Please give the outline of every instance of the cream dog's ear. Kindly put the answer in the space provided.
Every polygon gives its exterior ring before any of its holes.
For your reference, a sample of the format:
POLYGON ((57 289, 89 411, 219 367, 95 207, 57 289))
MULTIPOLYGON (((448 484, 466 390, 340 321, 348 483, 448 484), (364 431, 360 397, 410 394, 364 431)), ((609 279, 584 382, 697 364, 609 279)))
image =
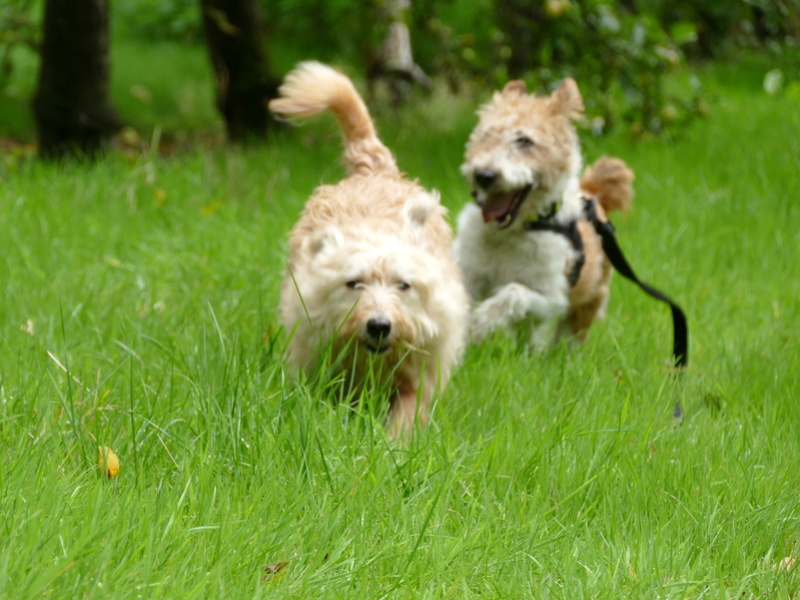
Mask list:
POLYGON ((523 95, 527 93, 527 89, 526 84, 523 80, 511 80, 506 84, 502 90, 503 94, 511 95, 514 94, 519 95, 523 95))
POLYGON ((425 224, 431 214, 435 212, 440 205, 440 198, 438 192, 434 191, 430 193, 421 193, 409 198, 406 204, 406 213, 411 224, 417 226, 421 226, 425 224))
POLYGON ((571 78, 566 78, 562 83, 562 85, 551 94, 549 101, 549 105, 553 113, 562 115, 573 120, 578 119, 583 115, 584 109, 583 101, 576 82, 571 78))
POLYGON ((303 251, 312 256, 319 254, 324 249, 335 248, 343 245, 344 240, 340 232, 336 228, 328 227, 319 230, 308 236, 303 241, 303 251))

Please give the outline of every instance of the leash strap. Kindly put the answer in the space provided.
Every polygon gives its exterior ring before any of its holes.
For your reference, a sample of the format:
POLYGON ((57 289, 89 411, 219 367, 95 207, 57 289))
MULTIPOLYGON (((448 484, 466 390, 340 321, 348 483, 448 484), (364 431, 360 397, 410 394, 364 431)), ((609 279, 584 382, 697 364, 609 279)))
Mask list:
POLYGON ((626 259, 616 240, 614 226, 609 222, 601 221, 598 216, 593 199, 584 199, 584 212, 601 238, 603 250, 616 270, 626 278, 637 284, 644 292, 653 297, 668 304, 671 308, 673 321, 673 356, 676 367, 683 368, 688 364, 688 329, 685 315, 682 309, 670 298, 658 290, 641 281, 636 275, 626 259))

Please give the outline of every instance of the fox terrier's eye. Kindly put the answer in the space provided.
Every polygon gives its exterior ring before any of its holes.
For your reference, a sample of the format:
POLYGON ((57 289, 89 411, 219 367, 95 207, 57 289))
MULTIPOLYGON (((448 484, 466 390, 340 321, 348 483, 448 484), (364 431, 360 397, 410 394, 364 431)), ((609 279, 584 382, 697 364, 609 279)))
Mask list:
POLYGON ((359 289, 362 283, 360 280, 354 279, 355 280, 350 280, 346 282, 346 286, 350 289, 354 290, 359 289))
POLYGON ((407 282, 403 281, 399 281, 397 284, 398 289, 401 291, 406 291, 410 289, 411 285, 407 282))

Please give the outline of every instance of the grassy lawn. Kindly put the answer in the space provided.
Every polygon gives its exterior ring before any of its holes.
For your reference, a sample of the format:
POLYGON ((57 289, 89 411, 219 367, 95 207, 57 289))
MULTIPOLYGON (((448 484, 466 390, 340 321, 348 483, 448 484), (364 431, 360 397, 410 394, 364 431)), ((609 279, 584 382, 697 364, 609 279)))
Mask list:
MULTIPOLYGON (((800 100, 788 94, 768 96, 760 85, 768 65, 757 60, 702 69, 712 112, 675 136, 635 143, 624 136, 584 140, 588 160, 607 152, 623 157, 637 172, 635 208, 615 220, 621 242, 639 275, 683 304, 690 324, 690 370, 677 382, 664 369, 671 348, 669 310, 616 276, 607 317, 578 352, 528 353, 509 337, 498 336, 470 351, 434 410, 432 425, 403 449, 387 441, 373 402, 354 410, 324 402, 321 386, 293 381, 285 367, 276 310, 286 234, 312 188, 341 177, 340 140, 331 118, 286 132, 267 147, 196 149, 167 158, 116 152, 101 164, 56 166, 3 157, 0 171, 0 597, 15 598, 682 598, 800 598, 800 568, 776 569, 783 558, 800 556, 800 318, 800 100), (98 476, 97 445, 112 447, 122 462, 118 478, 98 476), (677 426, 670 415, 677 399, 684 405, 685 422, 677 426)), ((148 136, 154 125, 191 129, 205 122, 218 131, 205 57, 200 48, 131 49, 116 58, 114 93, 121 112, 148 136), (175 73, 133 64, 144 56, 174 59, 175 73)), ((454 215, 470 196, 456 169, 474 117, 471 103, 438 99, 421 109, 377 113, 382 136, 406 171, 438 190, 454 215)))

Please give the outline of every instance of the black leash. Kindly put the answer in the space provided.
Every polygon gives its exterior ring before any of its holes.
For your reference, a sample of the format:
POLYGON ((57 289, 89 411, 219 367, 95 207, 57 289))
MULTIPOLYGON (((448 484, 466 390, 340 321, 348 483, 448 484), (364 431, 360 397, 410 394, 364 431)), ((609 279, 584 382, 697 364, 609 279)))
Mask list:
MULTIPOLYGON (((684 312, 676 303, 663 293, 640 280, 636 275, 621 250, 616 239, 614 227, 609 221, 601 221, 596 211, 595 200, 588 198, 584 198, 583 215, 593 226, 601 238, 603 250, 613 266, 621 275, 637 284, 645 293, 668 304, 671 308, 673 321, 673 353, 674 367, 683 368, 688 364, 688 328, 684 312)), ((560 207, 560 203, 555 203, 547 214, 534 221, 528 221, 523 226, 526 231, 547 231, 564 235, 570 242, 578 253, 578 257, 568 276, 570 287, 574 287, 578 280, 585 261, 584 246, 578 228, 578 220, 574 219, 565 225, 556 221, 555 217, 560 207)))
POLYGON ((604 252, 616 270, 622 275, 635 283, 646 293, 652 297, 667 303, 671 307, 673 322, 673 350, 674 366, 682 368, 688 364, 688 328, 684 312, 673 300, 658 290, 641 281, 636 275, 623 254, 617 242, 613 225, 609 221, 604 222, 599 219, 593 200, 584 198, 584 213, 601 238, 604 252))

